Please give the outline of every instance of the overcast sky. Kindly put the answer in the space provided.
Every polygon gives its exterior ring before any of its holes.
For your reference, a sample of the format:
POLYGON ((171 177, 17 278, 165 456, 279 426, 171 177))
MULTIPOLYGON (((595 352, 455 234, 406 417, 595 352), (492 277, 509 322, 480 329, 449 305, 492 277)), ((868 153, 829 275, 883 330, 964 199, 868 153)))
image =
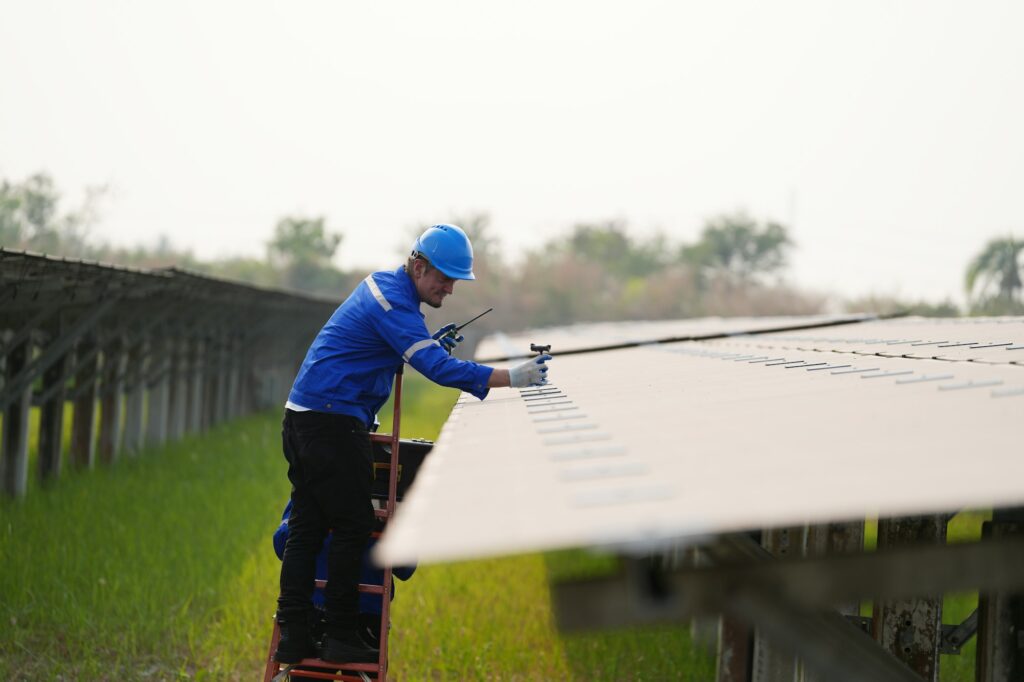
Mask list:
POLYGON ((331 228, 344 234, 338 261, 341 266, 391 266, 411 227, 483 210, 512 256, 582 221, 624 219, 638 237, 662 230, 675 240, 694 240, 706 218, 739 208, 789 225, 797 243, 789 278, 799 286, 849 296, 871 293, 960 300, 965 263, 992 237, 1024 233, 1024 2, 1012 2, 517 2, 61 2, 0 0, 0 177, 17 181, 38 170, 50 172, 73 206, 88 185, 110 184, 94 236, 119 244, 154 243, 159 233, 205 257, 261 253, 277 218, 287 214, 325 215, 331 228))

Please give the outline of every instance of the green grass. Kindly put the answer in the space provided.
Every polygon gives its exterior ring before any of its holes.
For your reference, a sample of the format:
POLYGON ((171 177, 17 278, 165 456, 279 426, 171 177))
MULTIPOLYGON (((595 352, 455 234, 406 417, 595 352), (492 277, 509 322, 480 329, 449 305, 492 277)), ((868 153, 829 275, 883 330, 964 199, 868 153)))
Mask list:
POLYGON ((509 558, 421 567, 409 582, 398 586, 394 605, 392 670, 398 680, 539 680, 562 679, 591 680, 712 680, 715 663, 709 654, 691 645, 688 628, 635 629, 570 636, 562 635, 554 628, 548 583, 552 569, 546 556, 533 554, 509 558))
POLYGON ((174 679, 180 675, 224 679, 222 673, 236 671, 241 658, 249 660, 249 672, 265 644, 273 605, 276 562, 268 539, 288 490, 280 453, 278 419, 265 416, 250 418, 111 467, 71 474, 49 489, 34 491, 20 502, 3 501, 0 542, 0 679, 145 679, 174 679))

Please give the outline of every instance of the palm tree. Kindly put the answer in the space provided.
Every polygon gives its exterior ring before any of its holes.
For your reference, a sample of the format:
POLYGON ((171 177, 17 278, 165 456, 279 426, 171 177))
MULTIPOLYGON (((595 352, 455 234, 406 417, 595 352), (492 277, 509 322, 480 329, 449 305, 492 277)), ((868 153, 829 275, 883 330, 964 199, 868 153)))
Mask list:
POLYGON ((1012 237, 992 239, 970 263, 965 276, 965 284, 968 295, 973 295, 977 286, 979 298, 994 285, 996 289, 994 299, 1006 304, 1011 304, 1017 301, 1017 295, 1024 287, 1022 280, 1024 240, 1018 240, 1012 237))

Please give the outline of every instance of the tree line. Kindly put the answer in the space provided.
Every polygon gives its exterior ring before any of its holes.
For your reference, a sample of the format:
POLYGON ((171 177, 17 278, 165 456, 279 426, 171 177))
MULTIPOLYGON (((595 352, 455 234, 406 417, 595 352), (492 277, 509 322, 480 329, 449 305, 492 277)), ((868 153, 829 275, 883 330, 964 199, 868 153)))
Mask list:
MULTIPOLYGON (((446 302, 443 314, 427 312, 431 318, 463 321, 492 305, 496 311, 476 325, 478 332, 562 325, 576 322, 639 319, 670 319, 712 316, 792 315, 823 312, 826 297, 792 287, 784 280, 789 257, 796 245, 785 226, 739 211, 708 218, 696 242, 675 244, 661 234, 637 239, 622 221, 582 223, 536 247, 514 262, 503 251, 486 213, 456 216, 451 220, 466 229, 475 247, 477 282, 457 284, 458 295, 446 302)), ((89 230, 99 219, 95 205, 99 192, 90 190, 81 206, 61 211, 59 191, 50 176, 40 173, 19 182, 0 182, 0 246, 150 269, 174 265, 206 274, 342 299, 367 272, 343 271, 334 264, 334 256, 343 244, 343 235, 329 229, 324 216, 286 216, 277 221, 262 258, 247 257, 201 260, 162 237, 153 246, 115 247, 89 238, 89 230)), ((951 303, 911 302, 879 297, 845 301, 847 311, 902 312, 929 315, 988 314, 1024 314, 1022 275, 1024 268, 1024 241, 1009 237, 992 240, 968 263, 964 281, 969 303, 963 312, 951 303)), ((423 226, 410 228, 407 240, 410 244, 423 226)))

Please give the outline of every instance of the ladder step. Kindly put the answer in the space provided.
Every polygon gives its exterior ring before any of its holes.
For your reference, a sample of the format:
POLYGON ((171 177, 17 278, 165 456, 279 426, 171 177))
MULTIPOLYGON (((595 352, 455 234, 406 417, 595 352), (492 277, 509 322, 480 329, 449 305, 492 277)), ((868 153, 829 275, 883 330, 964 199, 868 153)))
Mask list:
MULTIPOLYGON (((359 583, 358 588, 359 592, 373 594, 384 594, 384 589, 382 585, 367 584, 359 583)), ((327 581, 325 580, 315 580, 315 587, 319 589, 323 589, 326 587, 327 581)))
POLYGON ((318 679, 331 679, 336 680, 340 678, 332 671, 341 670, 374 673, 380 673, 380 664, 332 662, 317 658, 306 658, 293 666, 323 668, 325 672, 306 671, 293 670, 292 677, 299 679, 309 678, 318 679))

